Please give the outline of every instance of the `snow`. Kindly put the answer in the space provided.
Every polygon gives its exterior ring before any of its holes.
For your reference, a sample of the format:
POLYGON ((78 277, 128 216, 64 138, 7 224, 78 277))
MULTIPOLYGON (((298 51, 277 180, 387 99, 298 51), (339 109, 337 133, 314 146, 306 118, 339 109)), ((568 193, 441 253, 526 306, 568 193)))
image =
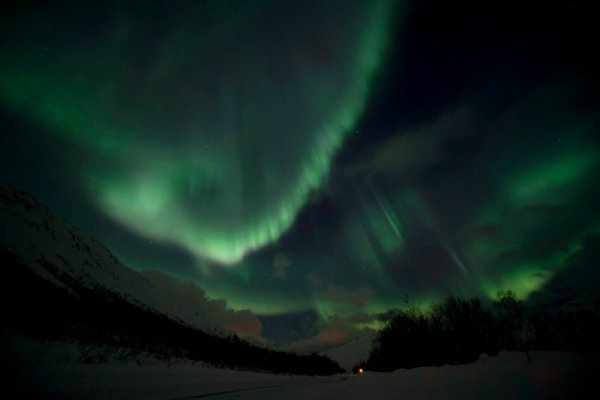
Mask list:
POLYGON ((0 184, 0 246, 22 257, 26 264, 39 276, 59 286, 69 290, 59 278, 63 274, 69 275, 89 289, 103 288, 117 294, 126 301, 168 316, 185 324, 202 330, 206 332, 223 336, 229 333, 195 307, 198 303, 191 303, 182 298, 179 293, 170 293, 164 287, 159 289, 140 273, 125 266, 104 246, 90 237, 80 232, 70 224, 54 214, 46 207, 25 192, 0 184), (51 271, 41 260, 45 261, 55 267, 57 271, 51 271))
MULTIPOLYGON (((483 357, 476 363, 468 365, 420 368, 386 373, 367 372, 360 375, 349 374, 327 377, 287 376, 217 369, 182 361, 171 365, 146 358, 139 366, 135 360, 125 364, 111 360, 102 364, 84 364, 74 361, 76 357, 57 357, 53 344, 39 343, 49 355, 35 356, 40 353, 28 348, 19 352, 29 356, 8 358, 3 354, 2 366, 8 366, 14 377, 9 378, 19 397, 75 399, 167 399, 209 397, 224 399, 431 399, 439 398, 452 399, 561 398, 593 397, 581 390, 591 389, 600 377, 591 356, 565 352, 530 352, 531 364, 524 353, 504 352, 495 357, 483 357)), ((215 324, 175 295, 159 289, 141 274, 124 266, 103 246, 56 216, 25 193, 0 185, 0 243, 10 251, 21 256, 29 267, 43 278, 65 287, 59 276, 66 273, 91 289, 99 287, 113 291, 129 301, 147 307, 204 330, 215 331, 215 324), (40 259, 56 266, 57 271, 52 271, 40 259)), ((371 341, 366 337, 325 352, 349 368, 365 358, 371 341)), ((60 348, 61 353, 74 353, 78 350, 60 348)), ((192 290, 193 295, 200 298, 202 294, 192 290)))
POLYGON ((482 356, 478 362, 468 365, 417 368, 386 373, 368 372, 358 375, 348 374, 325 377, 287 376, 210 368, 206 366, 182 361, 170 366, 164 363, 146 361, 142 366, 132 362, 123 365, 112 362, 101 364, 82 364, 74 362, 61 362, 55 357, 44 357, 40 360, 21 358, 12 363, 14 370, 20 370, 24 377, 16 394, 33 398, 68 399, 179 399, 190 398, 249 399, 384 399, 498 399, 595 397, 590 394, 584 395, 600 377, 594 367, 592 356, 566 352, 531 352, 529 362, 525 353, 503 352, 495 357, 482 356))

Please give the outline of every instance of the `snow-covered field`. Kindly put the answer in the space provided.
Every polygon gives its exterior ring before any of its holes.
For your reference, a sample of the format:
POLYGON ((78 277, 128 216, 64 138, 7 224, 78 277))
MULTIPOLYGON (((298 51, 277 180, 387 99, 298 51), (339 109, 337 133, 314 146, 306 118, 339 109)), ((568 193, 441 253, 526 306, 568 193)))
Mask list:
POLYGON ((386 373, 367 372, 361 375, 342 375, 326 377, 287 376, 215 369, 204 366, 180 363, 170 366, 164 364, 142 365, 131 364, 127 365, 104 364, 88 365, 66 362, 44 361, 27 369, 27 379, 19 385, 23 394, 38 398, 83 399, 183 399, 206 398, 231 399, 420 399, 479 399, 596 398, 597 394, 589 391, 600 377, 593 368, 592 357, 566 352, 530 352, 531 364, 524 353, 504 352, 495 357, 483 356, 478 362, 470 365, 419 368, 386 373))
MULTIPOLYGON (((483 357, 476 363, 468 365, 422 368, 385 373, 368 372, 364 374, 317 377, 273 375, 211 368, 204 365, 174 360, 158 360, 147 354, 133 353, 126 349, 78 346, 74 344, 26 341, 1 334, 0 365, 8 369, 0 375, 5 380, 0 387, 3 398, 100 399, 182 399, 205 398, 232 399, 368 399, 510 399, 533 398, 597 398, 599 394, 583 391, 594 389, 600 377, 594 365, 595 357, 563 352, 531 352, 531 364, 524 353, 503 352, 497 357, 483 357), (81 364, 82 359, 105 361, 97 364, 81 364)), ((101 244, 82 234, 24 193, 0 186, 0 216, 3 222, 0 231, 0 242, 5 250, 21 257, 26 265, 39 276, 71 291, 57 276, 68 276, 88 289, 103 288, 132 303, 168 316, 187 325, 215 333, 223 333, 210 311, 217 306, 206 299, 200 289, 171 282, 152 274, 143 275, 124 266, 101 244)), ((364 336, 344 345, 328 350, 326 354, 348 368, 367 357, 373 337, 364 336)), ((24 290, 23 296, 32 296, 24 290)), ((228 312, 222 307, 221 314, 228 312)))

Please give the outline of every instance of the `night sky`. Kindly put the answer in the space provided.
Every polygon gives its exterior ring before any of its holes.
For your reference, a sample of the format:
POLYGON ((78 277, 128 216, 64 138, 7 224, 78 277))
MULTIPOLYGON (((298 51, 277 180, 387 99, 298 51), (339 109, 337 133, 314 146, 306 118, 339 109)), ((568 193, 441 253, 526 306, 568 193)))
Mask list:
POLYGON ((512 288, 520 297, 541 302, 558 302, 598 291, 600 250, 600 109, 597 17, 583 2, 305 1, 282 1, 98 2, 18 3, 0 16, 0 180, 28 191, 74 225, 106 245, 123 263, 137 270, 153 269, 198 283, 211 298, 225 299, 233 309, 249 309, 260 317, 263 335, 276 344, 295 342, 299 348, 340 341, 377 322, 380 314, 403 303, 406 296, 416 304, 439 300, 448 295, 493 297, 498 289, 512 288))

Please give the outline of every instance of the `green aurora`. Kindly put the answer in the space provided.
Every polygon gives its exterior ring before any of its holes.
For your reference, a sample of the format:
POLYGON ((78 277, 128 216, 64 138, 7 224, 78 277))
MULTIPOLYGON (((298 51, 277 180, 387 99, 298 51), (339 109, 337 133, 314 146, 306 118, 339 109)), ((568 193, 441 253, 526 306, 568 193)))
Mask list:
MULTIPOLYGON (((311 191, 318 188, 328 172, 333 155, 358 121, 369 93, 369 84, 382 59, 389 30, 390 5, 385 2, 348 7, 333 20, 316 17, 292 22, 291 31, 321 28, 326 35, 329 23, 343 30, 333 47, 314 50, 307 47, 306 38, 288 34, 281 38, 281 48, 274 51, 269 37, 251 27, 274 18, 267 4, 258 2, 247 10, 236 10, 234 20, 217 18, 208 25, 167 25, 152 48, 144 49, 137 32, 151 28, 146 16, 113 18, 108 29, 98 31, 77 49, 61 45, 71 26, 61 27, 59 38, 33 35, 30 43, 54 49, 51 59, 42 60, 17 48, 2 66, 0 93, 4 103, 31 117, 49 122, 53 133, 64 136, 101 154, 107 164, 118 166, 105 171, 83 171, 87 185, 106 214, 144 236, 178 245, 197 256, 230 265, 241 260, 245 254, 277 240, 292 224, 311 191), (299 52, 297 64, 277 65, 289 48, 299 52), (152 54, 147 63, 135 69, 130 67, 143 50, 152 54), (191 70, 196 80, 188 87, 172 86, 191 70), (119 54, 110 65, 98 54, 119 54), (183 104, 185 109, 174 110, 164 99, 183 104), (43 63, 43 71, 34 67, 43 63), (191 55, 182 60, 181 53, 191 55)), ((204 22, 204 9, 195 9, 197 19, 204 22)), ((50 20, 42 23, 56 27, 60 23, 50 20)))
POLYGON ((496 22, 513 19, 512 14, 479 15, 477 6, 465 24, 483 28, 484 45, 452 23, 462 11, 412 2, 372 1, 276 2, 238 1, 70 3, 10 9, 0 25, 0 107, 7 123, 2 140, 2 180, 22 186, 102 242, 133 269, 153 268, 200 284, 211 298, 225 298, 231 307, 266 315, 315 312, 321 328, 337 317, 354 333, 366 326, 379 326, 378 314, 402 304, 406 295, 416 304, 426 304, 448 295, 493 297, 499 289, 512 288, 520 297, 533 299, 566 298, 591 287, 569 286, 567 278, 560 294, 550 292, 600 232, 599 195, 600 158, 598 109, 586 51, 573 44, 576 33, 587 26, 567 19, 565 27, 536 14, 513 21, 514 30, 496 22), (539 26, 547 30, 547 38, 535 35, 539 26))

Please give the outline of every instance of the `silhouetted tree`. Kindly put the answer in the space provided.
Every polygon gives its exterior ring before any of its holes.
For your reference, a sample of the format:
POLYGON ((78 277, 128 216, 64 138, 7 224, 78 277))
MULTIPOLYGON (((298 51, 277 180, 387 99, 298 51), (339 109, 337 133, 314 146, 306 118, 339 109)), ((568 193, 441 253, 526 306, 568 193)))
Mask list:
POLYGON ((522 301, 518 300, 515 293, 509 289, 504 290, 499 290, 493 303, 497 312, 497 325, 496 327, 501 348, 507 350, 522 350, 527 340, 525 326, 525 309, 522 301))
POLYGON ((126 301, 117 294, 100 287, 88 288, 68 274, 59 274, 57 269, 45 260, 38 260, 47 270, 56 273, 55 278, 68 287, 68 291, 34 274, 18 256, 0 249, 0 264, 5 268, 6 274, 0 285, 0 300, 5 318, 3 328, 22 335, 40 339, 52 339, 77 343, 80 349, 79 360, 88 363, 105 361, 110 357, 109 352, 114 352, 114 358, 121 357, 119 349, 129 349, 131 354, 148 353, 170 364, 184 358, 204 362, 223 367, 291 374, 327 375, 343 372, 342 368, 327 357, 316 355, 302 355, 271 350, 253 345, 234 335, 228 338, 213 336, 202 331, 182 324, 168 317, 143 308, 126 301), (15 304, 15 299, 22 300, 15 304), (35 296, 27 295, 35 292, 35 296))
POLYGON ((402 309, 387 313, 391 318, 376 339, 367 363, 367 369, 384 371, 422 366, 468 363, 475 361, 483 352, 493 356, 501 350, 516 350, 525 351, 527 355, 529 350, 558 350, 599 351, 600 315, 598 304, 590 306, 572 306, 568 308, 546 309, 538 306, 529 311, 511 290, 498 291, 491 310, 485 309, 479 299, 464 300, 449 296, 444 302, 433 304, 425 313, 407 302, 402 309))

